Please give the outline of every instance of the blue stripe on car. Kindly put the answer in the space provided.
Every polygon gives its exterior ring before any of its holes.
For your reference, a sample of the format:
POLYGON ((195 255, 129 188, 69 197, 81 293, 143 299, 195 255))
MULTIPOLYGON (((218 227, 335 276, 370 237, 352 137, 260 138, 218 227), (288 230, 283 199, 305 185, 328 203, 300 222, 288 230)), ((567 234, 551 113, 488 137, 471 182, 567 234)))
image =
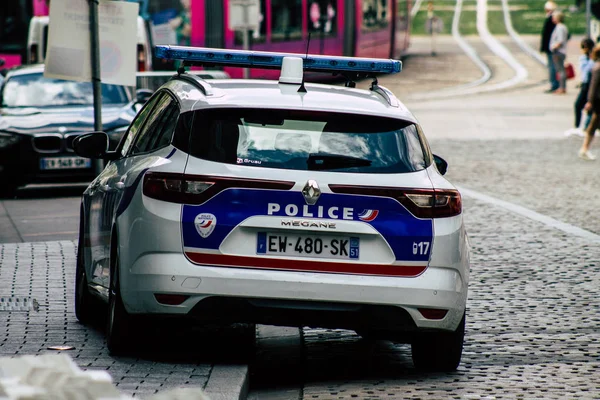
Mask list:
POLYGON ((433 238, 433 224, 431 219, 418 219, 411 214, 399 203, 391 198, 322 193, 317 204, 313 206, 307 206, 301 192, 271 190, 229 189, 220 193, 202 205, 183 205, 182 226, 184 247, 218 250, 222 242, 230 232, 244 220, 252 216, 269 216, 268 210, 269 204, 276 204, 280 206, 278 211, 271 210, 270 215, 285 218, 303 218, 335 220, 328 218, 328 211, 333 210, 338 219, 361 221, 359 215, 365 210, 379 210, 377 217, 368 223, 374 228, 387 240, 398 261, 429 261, 429 252, 422 254, 413 250, 414 242, 431 242, 433 238), (213 214, 216 218, 216 226, 209 236, 205 238, 201 237, 194 224, 195 217, 203 213, 213 214), (296 216, 289 215, 289 211, 299 210, 296 216), (303 215, 304 210, 313 216, 303 215), (290 207, 286 213, 286 206, 290 207))

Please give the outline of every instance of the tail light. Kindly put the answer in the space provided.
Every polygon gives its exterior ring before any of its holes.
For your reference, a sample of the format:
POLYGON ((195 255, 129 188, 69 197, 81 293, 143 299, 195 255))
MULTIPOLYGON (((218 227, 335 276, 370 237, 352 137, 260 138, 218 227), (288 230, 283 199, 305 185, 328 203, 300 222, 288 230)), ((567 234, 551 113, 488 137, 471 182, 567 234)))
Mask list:
POLYGON ((449 310, 443 309, 422 308, 418 308, 419 312, 423 315, 424 318, 434 320, 439 320, 443 319, 446 315, 448 311, 449 310))
POLYGON ((30 63, 33 64, 37 63, 38 61, 38 56, 37 58, 38 52, 38 45, 36 44, 32 44, 30 47, 30 63))
POLYGON ((156 293, 154 296, 158 303, 166 305, 179 305, 186 301, 190 296, 186 295, 170 294, 160 294, 156 293))
POLYGON ((137 50, 138 70, 140 72, 145 72, 146 70, 146 59, 145 46, 141 44, 137 44, 137 50))
POLYGON ((148 197, 159 200, 164 201, 183 204, 191 204, 195 205, 202 204, 222 191, 231 188, 246 188, 280 190, 289 190, 294 186, 294 182, 236 178, 209 176, 177 174, 172 173, 148 172, 144 175, 143 190, 143 194, 148 197))
POLYGON ((393 198, 399 202, 410 212, 417 218, 439 218, 450 217, 458 215, 462 212, 462 202, 460 193, 456 190, 426 189, 410 189, 383 187, 360 186, 340 185, 329 185, 330 189, 335 193, 340 193, 384 197, 393 198))

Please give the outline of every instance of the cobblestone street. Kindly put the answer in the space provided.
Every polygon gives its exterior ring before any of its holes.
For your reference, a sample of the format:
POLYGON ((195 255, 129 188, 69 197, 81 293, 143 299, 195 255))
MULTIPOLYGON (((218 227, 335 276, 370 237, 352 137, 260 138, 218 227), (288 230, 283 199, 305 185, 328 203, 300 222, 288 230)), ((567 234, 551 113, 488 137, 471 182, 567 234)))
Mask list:
POLYGON ((467 199, 465 211, 473 252, 466 341, 462 365, 456 373, 423 375, 415 372, 411 364, 409 346, 391 344, 387 342, 367 343, 349 331, 327 331, 307 329, 304 333, 307 363, 305 374, 313 381, 304 387, 304 399, 436 398, 541 398, 545 399, 596 398, 600 396, 600 306, 596 288, 600 279, 600 251, 597 246, 563 234, 542 224, 509 214, 499 208, 467 199), (328 378, 327 386, 318 383, 323 376, 328 378))
POLYGON ((143 396, 155 393, 156 391, 184 385, 205 386, 211 371, 211 364, 206 364, 179 362, 164 363, 136 358, 115 358, 109 356, 104 344, 104 336, 102 331, 86 327, 77 321, 74 314, 74 290, 76 244, 70 241, 15 244, 5 244, 0 247, 0 293, 5 297, 35 298, 40 304, 39 312, 0 312, 0 356, 52 353, 47 347, 65 345, 75 347, 67 352, 81 368, 91 368, 107 370, 111 375, 118 388, 124 393, 143 396))
MULTIPOLYGON (((456 373, 421 375, 412 368, 409 346, 363 340, 351 331, 303 329, 303 359, 281 375, 298 374, 306 379, 303 399, 356 398, 512 398, 596 398, 600 395, 600 301, 596 295, 600 272, 600 252, 598 246, 488 204, 466 199, 465 212, 473 253, 466 342, 462 365, 456 373), (326 386, 318 382, 327 379, 326 386)), ((122 392, 144 396, 172 387, 183 385, 205 386, 211 373, 211 365, 198 353, 191 355, 172 355, 173 361, 160 360, 160 356, 133 358, 113 358, 108 356, 101 331, 83 326, 76 321, 72 309, 75 251, 73 241, 2 245, 0 252, 0 289, 4 296, 33 297, 40 303, 40 311, 1 313, 0 355, 49 353, 48 346, 67 345, 76 347, 69 352, 81 367, 108 370, 122 392)), ((170 346, 168 339, 157 346, 170 346)))

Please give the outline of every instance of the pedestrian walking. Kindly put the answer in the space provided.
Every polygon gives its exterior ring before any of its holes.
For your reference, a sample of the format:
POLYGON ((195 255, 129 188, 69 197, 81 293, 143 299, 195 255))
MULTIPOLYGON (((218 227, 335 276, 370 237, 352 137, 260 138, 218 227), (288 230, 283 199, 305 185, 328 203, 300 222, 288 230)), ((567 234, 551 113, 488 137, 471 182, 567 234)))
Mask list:
POLYGON ((565 62, 567 50, 567 44, 569 37, 569 32, 567 27, 564 23, 564 14, 560 11, 554 11, 552 15, 553 22, 555 23, 555 27, 552 33, 549 45, 551 52, 559 86, 554 92, 556 94, 566 94, 566 84, 567 76, 565 68, 565 62))
POLYGON ((588 113, 585 113, 586 117, 582 124, 584 109, 588 96, 588 91, 591 78, 591 73, 594 63, 591 57, 591 53, 594 47, 594 41, 589 38, 584 38, 581 42, 581 49, 582 55, 580 56, 579 63, 581 80, 580 91, 574 105, 575 115, 575 123, 574 128, 565 132, 565 136, 575 135, 583 137, 585 135, 584 131, 590 121, 590 117, 588 113))
POLYGON ((591 78, 588 93, 587 102, 584 108, 587 112, 592 114, 590 123, 586 129, 586 134, 583 141, 582 146, 578 154, 581 159, 592 161, 596 158, 589 150, 594 137, 595 132, 599 125, 600 121, 600 45, 596 45, 592 51, 591 56, 594 63, 591 74, 591 78))
POLYGON ((551 50, 550 49, 550 39, 555 28, 555 24, 552 17, 553 12, 556 10, 556 4, 552 1, 547 1, 544 7, 546 14, 541 37, 541 44, 540 51, 546 54, 547 58, 547 65, 549 77, 550 88, 546 91, 547 93, 555 91, 559 86, 558 80, 556 78, 556 71, 554 67, 554 63, 551 50))

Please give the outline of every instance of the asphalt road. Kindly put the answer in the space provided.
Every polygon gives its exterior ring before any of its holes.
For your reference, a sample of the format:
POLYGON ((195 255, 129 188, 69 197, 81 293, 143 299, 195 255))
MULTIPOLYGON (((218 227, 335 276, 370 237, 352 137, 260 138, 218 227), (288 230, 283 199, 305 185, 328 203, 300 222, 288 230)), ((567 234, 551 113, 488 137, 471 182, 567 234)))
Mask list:
POLYGON ((78 233, 80 196, 85 186, 73 187, 48 186, 48 187, 19 190, 15 199, 0 201, 0 243, 32 242, 58 240, 72 239, 76 238, 78 233))

